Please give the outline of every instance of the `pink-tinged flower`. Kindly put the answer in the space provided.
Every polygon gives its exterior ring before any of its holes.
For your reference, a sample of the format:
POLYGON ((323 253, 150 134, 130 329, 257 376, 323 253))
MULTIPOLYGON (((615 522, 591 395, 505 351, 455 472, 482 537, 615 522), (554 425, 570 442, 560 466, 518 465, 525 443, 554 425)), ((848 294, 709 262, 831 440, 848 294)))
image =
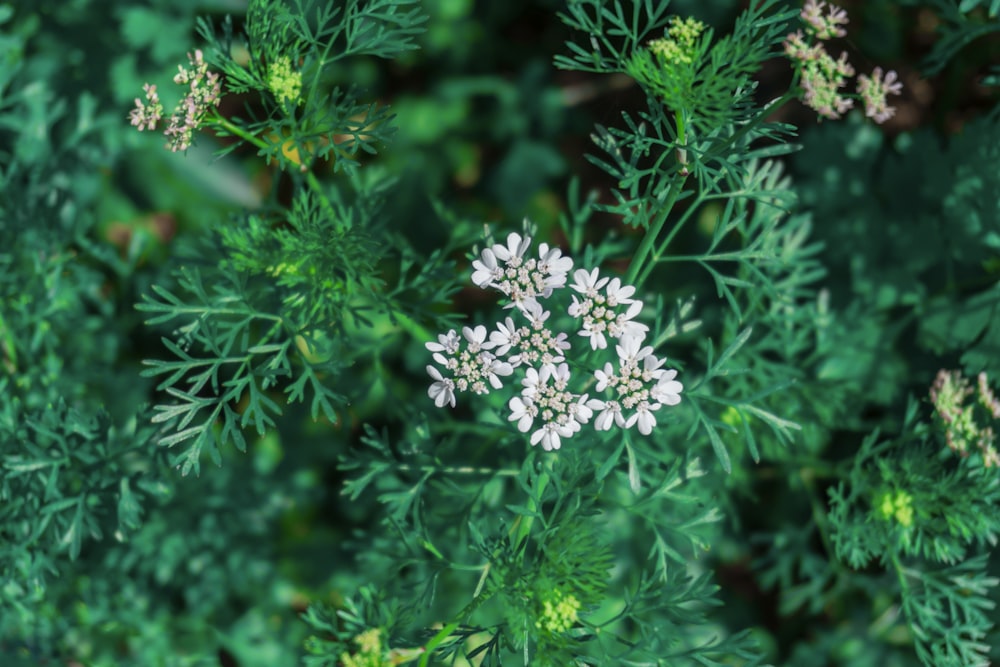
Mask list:
POLYGON ((883 76, 883 70, 877 66, 870 77, 863 74, 858 77, 857 91, 864 102, 866 116, 880 124, 890 119, 895 113, 895 108, 887 105, 886 97, 890 94, 899 95, 902 91, 902 84, 898 80, 896 72, 891 70, 883 76))
POLYGON ((847 60, 846 52, 842 53, 839 59, 835 60, 824 50, 820 50, 816 59, 801 64, 801 84, 804 91, 803 102, 825 118, 836 119, 853 107, 853 100, 842 95, 840 91, 847 85, 847 77, 854 75, 854 69, 847 60))
POLYGON ((212 106, 217 107, 221 100, 221 79, 217 73, 209 72, 201 51, 196 49, 194 55, 188 54, 190 70, 178 65, 179 72, 174 78, 175 83, 189 86, 189 92, 179 103, 171 117, 170 124, 164 133, 168 138, 168 146, 173 152, 187 150, 192 143, 194 132, 202 123, 212 106))
POLYGON ((822 10, 827 6, 826 2, 814 0, 807 0, 800 14, 801 19, 806 23, 810 31, 818 40, 824 40, 836 37, 842 37, 846 36, 846 30, 841 26, 846 25, 849 21, 846 11, 838 6, 830 4, 825 17, 822 10))
POLYGON ((1000 403, 995 394, 989 386, 986 372, 980 372, 977 376, 977 388, 978 392, 977 397, 978 401, 989 413, 992 418, 996 419, 1000 419, 1000 403))
POLYGON ((811 45, 807 43, 801 29, 793 33, 789 34, 783 43, 784 51, 789 57, 796 61, 803 62, 817 60, 825 51, 822 44, 811 45))
POLYGON ((996 446, 996 434, 990 422, 1000 414, 1000 406, 988 384, 985 372, 978 375, 975 389, 960 371, 948 371, 941 369, 930 390, 930 397, 936 411, 939 423, 943 430, 947 446, 964 458, 977 453, 981 456, 982 465, 987 468, 1000 466, 1000 454, 996 446), (974 394, 975 400, 965 403, 974 394))
POLYGON ((162 118, 163 108, 156 90, 156 86, 146 83, 144 87, 146 103, 144 103, 138 98, 135 99, 136 108, 131 111, 129 115, 131 125, 135 126, 140 132, 145 129, 154 130, 157 123, 162 118))

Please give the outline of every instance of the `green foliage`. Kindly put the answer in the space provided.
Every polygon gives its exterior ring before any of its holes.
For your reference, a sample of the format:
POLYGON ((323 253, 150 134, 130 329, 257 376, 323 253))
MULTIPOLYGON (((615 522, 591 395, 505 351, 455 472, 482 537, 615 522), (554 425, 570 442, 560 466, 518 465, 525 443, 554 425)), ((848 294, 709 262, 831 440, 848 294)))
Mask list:
POLYGON ((364 56, 391 58, 416 47, 412 39, 422 31, 421 24, 426 20, 415 0, 350 0, 342 6, 310 0, 295 0, 292 4, 276 0, 250 3, 244 28, 246 32, 239 51, 235 48, 232 23, 227 20, 218 39, 210 22, 199 22, 200 35, 213 45, 208 60, 224 74, 231 93, 260 93, 266 118, 228 129, 238 140, 229 147, 235 149, 248 132, 268 162, 275 161, 285 169, 297 166, 306 171, 315 160, 332 161, 335 169, 355 167, 359 151, 372 155, 395 131, 386 107, 362 100, 359 86, 340 87, 330 72, 342 59, 364 56), (305 96, 291 98, 274 91, 275 68, 293 69, 305 96))
MULTIPOLYGON (((1000 30, 1000 4, 995 0, 962 0, 956 3, 949 0, 931 0, 923 3, 931 6, 939 20, 937 29, 939 36, 931 52, 925 59, 925 65, 929 74, 936 74, 946 67, 957 55, 961 51, 977 40, 1000 30)), ((909 0, 906 4, 914 4, 909 0)))
MULTIPOLYGON (((875 129, 858 112, 817 126, 787 103, 804 93, 782 59, 800 8, 775 0, 698 2, 638 0, 482 3, 465 0, 272 0, 144 3, 141 7, 43 0, 33 9, 0 4, 0 507, 0 665, 292 667, 682 665, 982 666, 1000 658, 996 613, 1000 492, 996 450, 1000 283, 1000 135, 994 90, 963 99, 968 72, 985 73, 1000 3, 905 2, 936 18, 940 36, 925 62, 934 80, 917 81, 908 12, 881 1, 851 7, 859 51, 897 69, 906 89, 893 122, 875 129), (611 332, 600 350, 572 310, 539 297, 550 333, 568 333, 567 371, 581 387, 571 431, 555 449, 515 413, 538 398, 538 381, 498 371, 451 407, 434 353, 453 336, 480 348, 467 358, 501 365, 500 344, 469 329, 531 314, 485 296, 491 260, 517 273, 519 267, 557 262, 617 280, 602 305, 629 307, 643 341, 611 332), (220 102, 164 121, 167 133, 198 132, 186 155, 163 151, 164 138, 129 127, 128 108, 149 81, 169 107, 191 87, 167 85, 185 55, 200 52, 222 85, 220 102), (656 402, 655 424, 596 417, 613 400, 604 362, 636 343, 637 374, 681 383, 656 402), (514 228, 537 242, 524 257, 503 242, 514 228), (919 107, 927 86, 939 93, 933 111, 919 107)), ((566 270, 564 295, 583 300, 582 278, 566 270)))

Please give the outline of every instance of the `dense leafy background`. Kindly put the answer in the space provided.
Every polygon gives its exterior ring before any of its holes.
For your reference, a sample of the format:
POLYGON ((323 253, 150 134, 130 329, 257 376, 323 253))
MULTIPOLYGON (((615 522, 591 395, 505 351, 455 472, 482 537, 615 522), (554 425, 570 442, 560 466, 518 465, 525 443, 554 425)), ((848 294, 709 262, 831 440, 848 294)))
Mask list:
MULTIPOLYGON (((17 1, 0 6, 0 625, 0 664, 296 666, 308 634, 330 637, 299 617, 313 603, 391 617, 361 586, 397 575, 413 601, 433 577, 417 535, 448 535, 449 524, 492 507, 513 487, 500 479, 481 490, 438 478, 426 483, 439 508, 406 503, 424 479, 380 474, 404 457, 416 467, 458 465, 469 460, 517 468, 527 443, 491 432, 486 407, 464 404, 454 419, 435 412, 426 397, 424 342, 436 331, 494 312, 493 304, 467 284, 467 253, 488 221, 505 232, 531 217, 542 238, 620 258, 641 236, 612 213, 592 210, 585 226, 560 227, 560 218, 588 197, 613 208, 615 182, 584 156, 601 153, 590 140, 595 124, 618 127, 645 104, 641 90, 625 77, 556 70, 552 60, 574 36, 556 16, 562 2, 424 0, 428 21, 415 49, 389 61, 360 56, 337 63, 327 74, 333 81, 358 83, 367 98, 391 105, 398 131, 353 175, 319 167, 322 178, 351 185, 337 211, 377 223, 308 260, 335 277, 354 256, 368 257, 357 293, 282 278, 272 294, 273 260, 263 252, 221 270, 198 263, 208 252, 258 243, 274 208, 312 205, 292 195, 294 174, 240 146, 203 135, 185 156, 162 150, 162 137, 136 133, 124 119, 145 80, 167 82, 185 53, 202 44, 195 17, 220 25, 231 14, 238 30, 247 7, 241 0, 17 1), (292 292, 331 310, 298 313, 316 347, 299 352, 328 383, 327 403, 305 384, 299 404, 266 382, 266 360, 248 362, 246 376, 273 403, 271 427, 220 436, 219 468, 205 447, 198 475, 188 474, 153 419, 165 398, 142 360, 170 358, 181 321, 155 321, 157 304, 193 290, 185 275, 210 294, 228 276, 239 276, 239 289, 270 295, 261 312, 292 292), (481 448, 464 458, 434 447, 434 434, 467 428, 481 448), (460 505, 478 491, 477 508, 460 505)), ((798 125, 797 151, 769 173, 776 190, 794 192, 792 229, 803 234, 794 269, 762 269, 797 290, 787 309, 774 293, 740 292, 741 320, 704 270, 658 268, 649 279, 666 319, 675 300, 696 296, 704 328, 671 341, 670 358, 703 368, 708 337, 723 348, 751 323, 757 336, 735 359, 752 372, 733 377, 717 395, 735 406, 772 384, 796 383, 764 398, 764 408, 803 427, 790 441, 755 419, 752 445, 725 402, 710 414, 733 461, 727 476, 706 438, 691 440, 707 474, 690 490, 692 506, 671 511, 694 523, 691 507, 720 507, 722 520, 692 531, 693 571, 713 571, 723 605, 709 614, 720 631, 751 629, 773 665, 918 665, 885 562, 851 569, 831 538, 831 520, 851 523, 850 486, 882 483, 861 465, 891 450, 872 451, 880 437, 916 451, 928 445, 926 391, 940 367, 1000 375, 1000 174, 1000 133, 989 67, 1000 59, 996 2, 850 2, 853 59, 896 68, 907 88, 895 120, 880 129, 855 118, 821 123, 795 102, 773 119, 798 125)), ((726 33, 745 2, 674 0, 670 12, 695 15, 726 33)), ((471 594, 467 582, 446 571, 424 623, 471 594)), ((791 78, 785 61, 774 61, 759 73, 761 101, 781 94, 791 78)), ((711 209, 678 240, 677 252, 702 253, 713 231, 711 209)), ((222 111, 239 116, 258 103, 250 96, 230 96, 222 111)), ((981 543, 977 573, 1000 573, 996 557, 981 543)), ((665 465, 645 472, 647 485, 681 474, 665 465)), ((771 223, 767 206, 745 205, 762 229, 771 223)), ((616 553, 618 565, 640 567, 646 553, 616 553)), ((700 600, 699 580, 670 581, 700 600)), ((998 660, 1000 643, 995 630, 984 641, 998 660)), ((756 280, 751 261, 730 275, 756 280)), ((626 538, 634 516, 622 514, 619 529, 626 538)), ((315 244, 279 251, 300 256, 315 244)))

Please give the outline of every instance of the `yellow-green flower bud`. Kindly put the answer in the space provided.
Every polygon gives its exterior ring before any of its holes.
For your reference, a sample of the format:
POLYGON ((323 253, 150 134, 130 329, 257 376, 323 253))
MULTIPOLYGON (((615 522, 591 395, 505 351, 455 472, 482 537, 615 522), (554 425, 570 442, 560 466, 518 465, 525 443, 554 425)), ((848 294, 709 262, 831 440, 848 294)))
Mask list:
POLYGON ((381 630, 377 628, 372 628, 356 636, 353 641, 359 649, 354 653, 345 652, 340 655, 340 661, 344 667, 388 667, 388 663, 384 658, 384 651, 382 643, 381 630))
POLYGON ((908 527, 912 525, 914 513, 912 502, 912 497, 908 492, 901 491, 885 491, 878 496, 875 502, 875 509, 880 518, 887 521, 894 518, 901 526, 908 527))
POLYGON ((280 104, 286 100, 296 103, 300 103, 302 80, 301 72, 293 71, 290 57, 284 56, 271 63, 268 69, 268 87, 280 104))
POLYGON ((695 42, 705 29, 705 24, 690 17, 683 19, 674 16, 665 37, 649 42, 649 49, 665 63, 682 64, 689 64, 693 63, 695 42))
POLYGON ((540 617, 536 621, 536 628, 552 633, 562 633, 568 631, 578 621, 578 612, 581 607, 579 600, 571 594, 565 594, 557 589, 552 591, 551 596, 542 600, 542 608, 540 617))

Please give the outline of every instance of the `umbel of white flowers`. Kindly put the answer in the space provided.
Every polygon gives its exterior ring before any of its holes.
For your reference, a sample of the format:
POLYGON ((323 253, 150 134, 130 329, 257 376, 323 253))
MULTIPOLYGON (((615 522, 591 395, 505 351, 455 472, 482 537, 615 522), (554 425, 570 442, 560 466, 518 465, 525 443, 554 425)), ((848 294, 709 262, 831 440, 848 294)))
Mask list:
POLYGON ((514 311, 489 332, 485 326, 463 327, 460 336, 454 329, 425 344, 437 365, 426 366, 432 382, 427 393, 438 407, 455 406, 457 392, 484 394, 504 388, 502 379, 521 374, 521 392, 508 400, 509 419, 523 433, 531 431, 530 444, 541 444, 545 450, 560 449, 561 442, 589 423, 598 431, 636 426, 641 434, 649 435, 657 422, 653 413, 662 407, 678 405, 683 386, 676 378, 678 371, 661 368, 666 361, 655 356, 652 347, 642 345, 649 327, 635 320, 644 305, 634 297, 636 287, 622 284, 620 278, 601 277, 598 269, 573 271, 571 302, 566 311, 576 324, 576 334, 588 339, 592 350, 607 350, 610 339, 616 341, 617 363, 607 362, 593 371, 595 395, 573 392, 566 354, 571 348, 570 333, 552 330, 547 324, 552 313, 541 303, 565 288, 574 260, 544 243, 539 245, 537 258, 527 256, 532 238, 511 232, 506 243, 485 248, 473 263, 472 282, 480 288, 499 290, 509 301, 504 307, 514 311))

